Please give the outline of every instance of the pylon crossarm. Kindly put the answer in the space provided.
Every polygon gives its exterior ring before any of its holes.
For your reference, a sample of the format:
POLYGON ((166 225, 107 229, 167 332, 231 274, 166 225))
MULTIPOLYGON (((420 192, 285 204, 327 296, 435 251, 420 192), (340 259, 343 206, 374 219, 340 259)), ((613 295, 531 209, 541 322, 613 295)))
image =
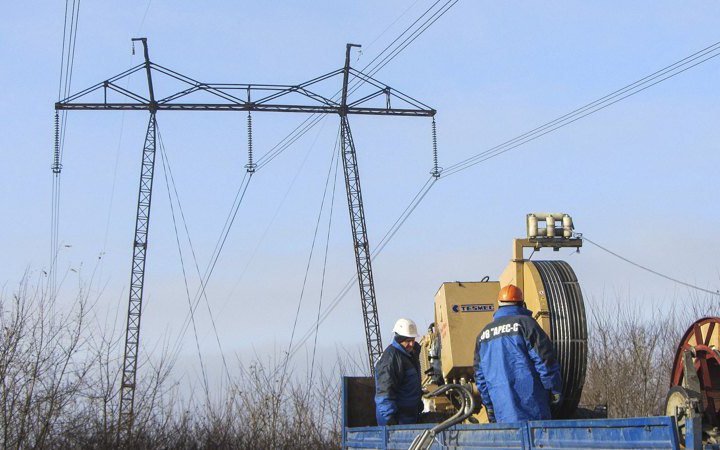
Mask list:
MULTIPOLYGON (((396 98, 413 106, 418 109, 431 112, 433 116, 436 112, 433 108, 396 89, 390 87, 369 75, 354 69, 350 68, 350 72, 352 75, 366 83, 378 88, 380 92, 385 93, 391 97, 396 98)), ((354 104, 358 104, 357 100, 354 104)))
MULTIPOLYGON (((336 70, 296 85, 217 83, 204 83, 152 62, 148 62, 130 69, 56 103, 55 110, 169 110, 220 111, 225 110, 338 114, 343 106, 331 96, 320 94, 318 84, 329 79, 343 74, 343 69, 336 70), (154 103, 142 95, 119 86, 119 81, 134 74, 144 68, 150 73, 161 74, 184 85, 182 89, 158 99, 154 103), (207 102, 207 95, 203 96, 203 101, 193 101, 194 95, 210 94, 217 101, 207 102), (293 95, 306 101, 281 101, 293 95), (237 93, 242 92, 242 99, 237 93), (114 93, 116 98, 109 98, 114 93)), ((354 77, 377 88, 378 90, 346 104, 345 114, 409 116, 434 116, 435 110, 359 71, 350 70, 354 77), (384 107, 373 106, 370 102, 385 94, 386 100, 384 107), (391 99, 400 104, 400 108, 391 108, 391 99)))
POLYGON ((78 99, 103 88, 109 83, 113 83, 134 73, 145 68, 145 64, 140 64, 129 69, 107 80, 98 83, 77 93, 72 95, 61 101, 56 104, 56 110, 64 108, 58 108, 58 104, 62 104, 71 103, 78 99))

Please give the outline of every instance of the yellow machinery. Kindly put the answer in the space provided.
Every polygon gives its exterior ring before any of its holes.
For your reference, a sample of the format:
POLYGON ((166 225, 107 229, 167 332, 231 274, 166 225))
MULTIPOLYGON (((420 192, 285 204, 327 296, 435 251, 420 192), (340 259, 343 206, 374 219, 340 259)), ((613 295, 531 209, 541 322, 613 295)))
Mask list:
MULTIPOLYGON (((428 414, 421 416, 422 422, 437 423, 433 428, 420 428, 409 449, 422 450, 430 448, 438 434, 459 422, 484 423, 488 420, 474 382, 473 362, 476 338, 483 328, 492 321, 497 308, 497 295, 502 285, 515 284, 523 290, 526 306, 552 340, 561 368, 563 383, 562 402, 551 410, 554 419, 572 419, 576 412, 583 388, 587 363, 587 325, 582 293, 573 269, 565 261, 532 259, 542 248, 578 248, 582 246, 582 234, 574 233, 572 220, 568 214, 535 213, 527 215, 527 237, 513 240, 512 259, 495 282, 483 277, 480 281, 444 282, 435 294, 434 321, 421 341, 422 386, 428 414)), ((716 448, 720 442, 720 317, 705 317, 695 322, 685 333, 676 350, 665 407, 665 415, 674 416, 678 434, 671 433, 689 448, 703 448, 701 441, 716 448)), ((627 449, 648 436, 659 417, 627 419, 634 424, 616 425, 603 420, 596 426, 584 421, 567 421, 564 427, 578 431, 564 448, 580 448, 583 442, 596 449, 598 442, 610 442, 613 449, 620 443, 627 449)), ((368 377, 345 377, 343 391, 345 402, 345 429, 375 426, 374 381, 368 377)), ((358 431, 364 445, 370 442, 403 442, 405 429, 396 431, 358 431)), ((473 436, 473 432, 483 430, 481 436, 487 437, 488 428, 466 427, 467 436, 473 436)), ((562 434, 550 434, 539 433, 541 440, 562 434)), ((647 441, 653 445, 662 445, 663 439, 647 441)), ((504 448, 501 437, 495 444, 504 448)))
MULTIPOLYGON (((502 285, 515 284, 523 290, 527 307, 552 340, 561 366, 564 385, 562 403, 552 411, 555 418, 569 418, 576 410, 584 383, 587 355, 587 330, 584 304, 579 284, 572 268, 564 261, 536 261, 524 256, 524 249, 532 249, 532 255, 544 248, 551 248, 556 251, 564 247, 578 248, 582 246, 582 236, 573 232, 573 224, 570 215, 551 213, 527 214, 527 237, 513 240, 513 258, 497 281, 491 281, 486 277, 480 281, 443 283, 435 296, 435 321, 421 341, 421 360, 424 390, 430 393, 447 384, 464 385, 476 394, 473 371, 474 348, 477 335, 492 319, 497 307, 496 297, 502 285)), ((429 399, 429 410, 443 414, 454 413, 460 405, 445 396, 434 396, 429 399)), ((469 420, 475 422, 488 422, 483 408, 469 420)))

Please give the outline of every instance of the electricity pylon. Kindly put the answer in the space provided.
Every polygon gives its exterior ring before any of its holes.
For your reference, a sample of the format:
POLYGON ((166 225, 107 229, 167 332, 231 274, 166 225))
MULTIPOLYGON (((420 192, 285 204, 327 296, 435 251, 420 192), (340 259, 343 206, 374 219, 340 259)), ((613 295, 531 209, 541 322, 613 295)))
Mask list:
MULTIPOLYGON (((143 44, 145 62, 56 103, 55 110, 144 110, 150 113, 143 154, 138 199, 125 346, 119 410, 118 435, 131 432, 134 418, 133 413, 147 244, 155 160, 157 112, 162 110, 189 111, 248 111, 295 112, 321 114, 338 114, 340 118, 342 157, 346 188, 368 353, 370 372, 374 375, 374 364, 383 352, 380 332, 367 231, 355 148, 347 116, 356 114, 371 115, 435 117, 435 110, 355 69, 350 66, 350 51, 356 44, 347 44, 344 67, 297 85, 203 83, 150 61, 146 38, 134 38, 143 44), (311 90, 315 85, 342 74, 341 101, 321 95, 311 90), (156 98, 153 82, 153 74, 168 77, 180 83, 185 88, 161 98, 156 98), (148 94, 136 93, 120 86, 119 81, 143 70, 147 73, 148 94), (357 100, 348 102, 350 77, 372 87, 373 91, 357 100), (192 96, 210 96, 215 102, 193 101, 192 96), (307 103, 278 101, 299 95, 307 103), (372 106, 378 99, 384 100, 384 105, 372 106), (391 107, 392 102, 399 103, 402 107, 391 107)), ((250 160, 246 170, 254 172, 255 164, 250 160)))

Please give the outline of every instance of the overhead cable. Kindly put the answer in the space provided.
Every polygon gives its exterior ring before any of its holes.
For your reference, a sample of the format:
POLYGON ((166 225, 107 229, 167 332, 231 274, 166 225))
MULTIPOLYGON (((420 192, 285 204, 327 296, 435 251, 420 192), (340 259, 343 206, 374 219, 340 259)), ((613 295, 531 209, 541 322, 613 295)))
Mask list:
MULTIPOLYGON (((167 175, 170 170, 170 162, 165 150, 164 144, 158 128, 157 134, 160 150, 161 161, 166 185, 176 243, 178 251, 188 305, 192 308, 192 302, 184 260, 177 224, 176 214, 174 206, 174 202, 171 194, 174 190, 177 196, 177 192, 173 177, 167 175)), ((209 401, 209 385, 206 368, 203 360, 202 353, 200 348, 195 315, 190 316, 198 359, 200 364, 203 386, 205 393, 206 400, 209 401)), ((179 197, 175 196, 179 206, 180 204, 179 197)))
POLYGON ((720 55, 720 41, 678 61, 588 104, 507 141, 486 150, 446 168, 441 177, 444 178, 454 174, 532 141, 549 133, 571 124, 581 119, 604 109, 618 102, 645 90, 720 55))
MULTIPOLYGON (((63 35, 63 44, 61 62, 61 72, 60 85, 58 91, 58 101, 69 96, 71 91, 71 87, 74 65, 80 9, 80 0, 73 0, 71 8, 69 5, 69 0, 66 0, 65 17, 65 21, 63 35)), ((62 161, 62 154, 64 147, 65 133, 67 126, 67 111, 63 110, 62 117, 60 144, 60 158, 62 161)))
MULTIPOLYGON (((429 178, 419 191, 415 195, 412 200, 386 233, 376 248, 371 254, 371 260, 374 261, 380 254, 425 197, 437 179, 433 177, 429 178)), ((324 310, 318 319, 311 326, 299 340, 293 351, 291 352, 290 357, 294 356, 304 343, 312 337, 316 328, 325 321, 330 314, 340 303, 350 291, 357 281, 357 276, 353 276, 347 282, 331 302, 324 310)))
POLYGON ((319 296, 318 301, 317 316, 315 324, 313 349, 312 353, 310 369, 308 380, 309 382, 313 379, 313 375, 315 363, 317 346, 319 326, 319 322, 321 314, 325 288, 326 273, 329 249, 330 235, 332 226, 334 206, 335 204, 335 195, 337 191, 337 183, 339 163, 339 157, 335 162, 333 181, 332 194, 329 209, 329 216, 325 243, 325 247, 319 296))
MULTIPOLYGON (((54 121, 54 137, 53 160, 51 168, 53 176, 52 184, 50 246, 50 257, 48 273, 48 291, 53 298, 56 294, 57 286, 57 277, 56 270, 59 247, 60 196, 62 164, 62 158, 65 134, 67 123, 66 110, 60 115, 56 110, 54 121)), ((64 18, 59 81, 58 86, 58 100, 69 93, 73 71, 78 24, 79 18, 80 0, 73 0, 72 5, 66 0, 64 18)))
POLYGON ((363 46, 365 49, 370 48, 396 24, 412 9, 415 7, 420 0, 416 0, 411 4, 391 23, 368 44, 363 46))
MULTIPOLYGON (((360 72, 369 71, 368 76, 374 75, 406 48, 459 1, 457 0, 446 0, 444 4, 434 11, 432 10, 443 0, 437 0, 426 10, 394 40, 389 44, 372 60, 360 72), (420 22, 425 16, 425 20, 420 22)), ((322 120, 326 115, 314 113, 309 116, 262 157, 257 161, 259 170, 288 148, 322 120)), ((364 81, 356 79, 350 84, 349 93, 354 93, 364 81)), ((341 92, 339 89, 331 98, 337 100, 341 92)))
POLYGON ((207 303, 206 292, 207 284, 214 271, 225 244, 228 236, 244 198, 253 175, 253 172, 246 172, 241 182, 235 197, 233 204, 230 209, 225 223, 217 241, 204 275, 200 276, 200 285, 196 293, 192 306, 186 315, 175 343, 174 346, 175 350, 173 352, 176 358, 181 348, 181 341, 185 334, 190 323, 190 316, 194 313, 198 306, 201 299, 205 297, 207 303))
POLYGON ((221 306, 221 310, 225 307, 247 272, 252 265, 255 257, 270 231, 271 226, 274 224, 280 212, 284 206, 297 181, 302 173, 306 163, 311 153, 315 147, 320 136, 324 126, 328 122, 324 122, 320 129, 318 130, 303 159, 296 167, 296 171, 287 187, 281 200, 276 203, 276 207, 269 221, 266 225, 261 235, 258 239, 254 239, 254 244, 253 249, 247 254, 249 255, 243 267, 237 272, 236 281, 232 288, 228 291, 225 303, 221 306))
MULTIPOLYGON (((377 60, 382 58, 385 53, 389 51, 392 47, 414 28, 420 20, 431 12, 442 0, 437 0, 428 8, 404 30, 392 41, 369 62, 365 66, 362 70, 363 72, 367 70, 377 60)), ((406 42, 408 38, 405 38, 396 48, 406 42)), ((447 3, 454 0, 449 0, 445 3, 447 3)), ((419 25, 422 26, 423 24, 419 25)))
POLYGON ((320 229, 320 223, 324 210, 333 167, 336 160, 335 158, 339 153, 340 132, 338 135, 331 156, 322 197, 318 212, 311 245, 299 298, 294 319, 290 340, 283 367, 283 379, 287 370, 287 366, 292 349, 299 316, 307 284, 308 277, 313 257, 319 229, 320 229))
POLYGON ((661 273, 635 262, 612 251, 589 239, 583 233, 582 239, 610 254, 628 263, 648 272, 673 282, 684 286, 716 296, 720 296, 720 290, 712 291, 677 279, 661 273))
POLYGON ((311 129, 327 116, 323 114, 311 114, 304 120, 290 133, 268 151, 268 152, 256 161, 256 170, 260 170, 307 133, 311 129))
MULTIPOLYGON (((368 75, 372 76, 375 74, 396 57, 401 52, 421 35, 440 18, 448 12, 459 0, 449 0, 435 11, 418 27, 414 30, 391 51, 376 63, 370 70, 368 75)), ((421 18, 428 14, 435 5, 440 2, 435 2, 421 17, 421 18)), ((370 65, 369 63, 362 71, 364 72, 370 65)), ((410 26, 415 25, 419 19, 410 26)), ((379 58, 377 56, 373 62, 379 58)))
MULTIPOLYGON (((513 139, 449 167, 443 172, 439 179, 443 179, 447 176, 458 172, 545 135, 592 113, 604 108, 683 72, 719 55, 720 41, 649 75, 625 87, 603 97, 585 106, 536 128, 513 139)), ((332 311, 348 293, 354 284, 354 279, 351 277, 313 326, 316 326, 323 322, 332 311)), ((427 181, 420 190, 406 210, 412 212, 424 198, 429 189, 427 181)), ((391 229, 373 254, 373 258, 378 254, 397 231, 392 226, 391 229)), ((312 334, 311 328, 299 341, 294 354, 299 348, 312 334)), ((409 215, 405 217, 401 215, 396 223, 403 224, 409 215)), ((687 284, 683 282, 658 273, 659 275, 685 285, 687 284)), ((690 287, 697 288, 714 295, 718 293, 690 285, 690 287)), ((430 178, 434 182, 436 178, 430 178)))

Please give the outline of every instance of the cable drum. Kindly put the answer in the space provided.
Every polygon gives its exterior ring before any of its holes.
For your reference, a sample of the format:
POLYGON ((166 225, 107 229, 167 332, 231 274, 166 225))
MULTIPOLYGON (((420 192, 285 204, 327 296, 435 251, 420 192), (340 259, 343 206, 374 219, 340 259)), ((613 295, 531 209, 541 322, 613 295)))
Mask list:
POLYGON ((529 263, 534 265, 538 271, 544 286, 550 317, 551 331, 550 336, 554 346, 561 369, 563 384, 562 401, 560 405, 553 409, 553 417, 559 419, 571 418, 579 403, 585 378, 587 363, 587 325, 583 298, 577 278, 570 265, 563 261, 534 261, 529 263))

